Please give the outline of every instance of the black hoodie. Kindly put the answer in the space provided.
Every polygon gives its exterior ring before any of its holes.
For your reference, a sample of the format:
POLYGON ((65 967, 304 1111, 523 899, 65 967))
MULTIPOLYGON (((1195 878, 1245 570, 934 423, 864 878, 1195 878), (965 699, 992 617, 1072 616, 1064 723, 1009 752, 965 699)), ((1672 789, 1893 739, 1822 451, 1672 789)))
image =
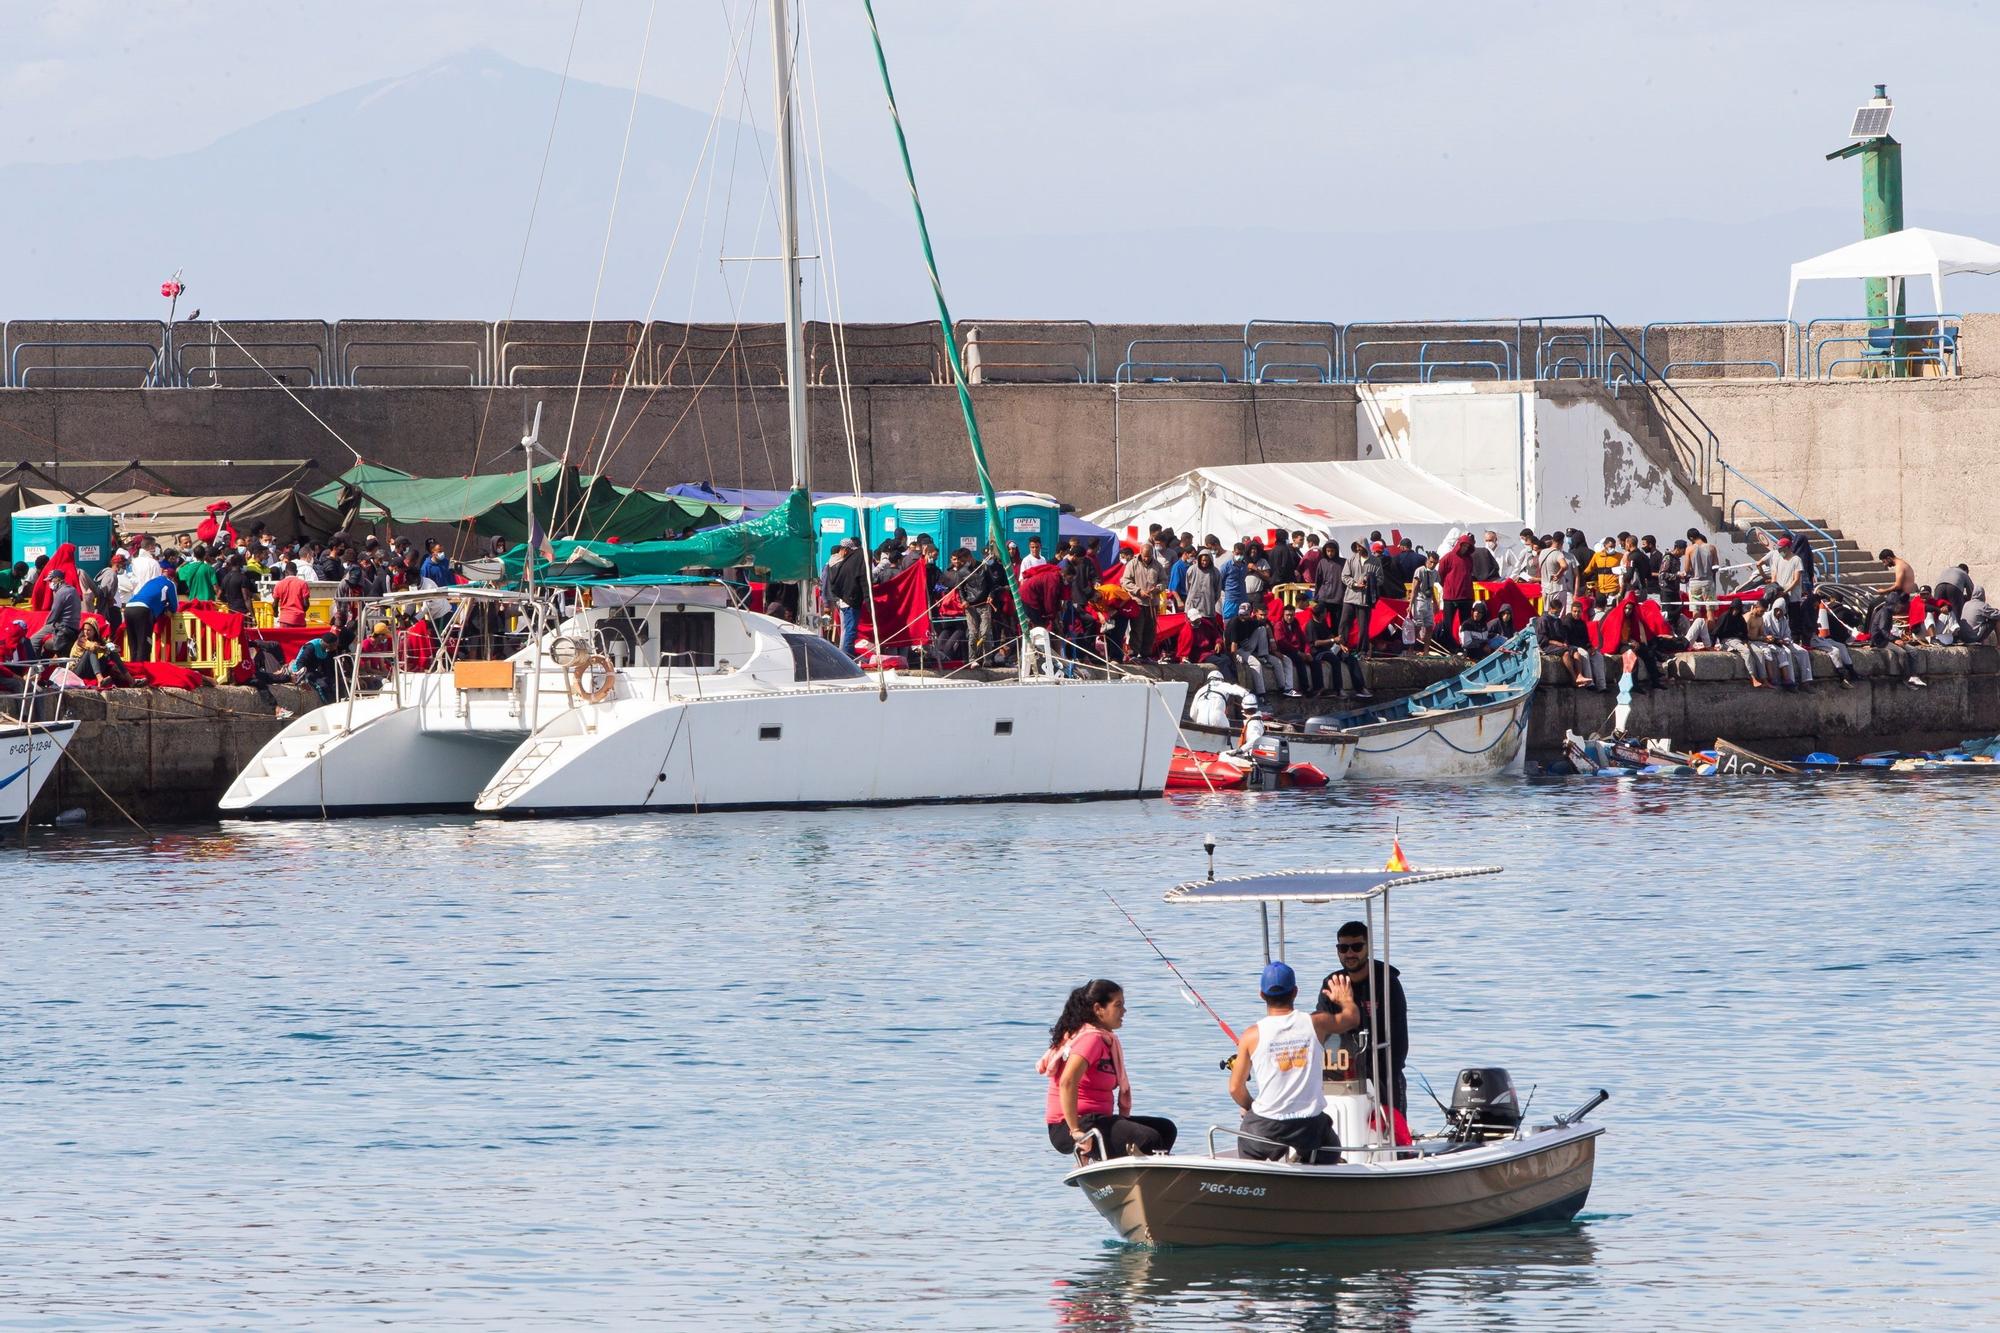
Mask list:
MULTIPOLYGON (((1398 1085, 1391 1099, 1402 1108, 1401 1076, 1409 1050, 1408 1025, 1408 1007, 1400 980, 1400 969, 1389 966, 1378 959, 1371 959, 1369 976, 1353 985, 1353 999, 1362 1012, 1362 1024, 1355 1032, 1338 1034, 1356 1066, 1365 1072, 1368 1067, 1368 1034, 1376 1016, 1372 1013, 1375 985, 1387 970, 1391 1011, 1387 1016, 1393 1069, 1399 1077, 1391 1081, 1398 1085)), ((1336 1009, 1323 993, 1335 976, 1345 975, 1344 970, 1329 973, 1321 984, 1315 1012, 1334 1013, 1336 1009)))

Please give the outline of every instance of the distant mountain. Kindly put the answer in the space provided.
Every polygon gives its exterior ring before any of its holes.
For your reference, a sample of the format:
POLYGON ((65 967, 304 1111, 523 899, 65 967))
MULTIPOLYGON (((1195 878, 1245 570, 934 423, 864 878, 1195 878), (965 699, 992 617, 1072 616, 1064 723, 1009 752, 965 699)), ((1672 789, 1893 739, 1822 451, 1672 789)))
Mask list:
MULTIPOLYGON (((8 226, 0 256, 0 312, 10 317, 158 317, 158 284, 185 266, 189 302, 220 318, 309 316, 498 318, 507 308, 559 82, 556 75, 474 51, 404 77, 366 85, 254 124, 203 147, 165 158, 0 167, 8 226)), ((516 310, 519 317, 584 317, 590 308, 630 96, 629 91, 572 81, 566 93, 516 310)), ((709 114, 647 96, 635 125, 599 311, 628 319, 644 313, 708 126, 709 114)), ((727 315, 722 283, 744 284, 743 265, 718 275, 718 254, 773 253, 776 224, 763 196, 771 143, 725 121, 707 237, 699 252, 704 190, 696 194, 657 314, 676 318, 687 309, 688 283, 698 272, 709 295, 705 315, 727 315), (728 200, 729 236, 719 233, 728 200)), ((843 232, 872 239, 906 223, 836 177, 833 214, 843 232)), ((928 292, 911 243, 897 299, 912 307, 928 292)), ((779 314, 775 269, 753 275, 764 319, 779 314)))
MULTIPOLYGON (((7 230, 0 235, 0 317, 159 317, 158 283, 185 266, 191 304, 213 317, 499 317, 507 308, 558 77, 475 51, 403 77, 352 89, 168 158, 0 167, 7 230)), ((977 201, 928 200, 951 304, 963 316, 1241 322, 1252 317, 1370 319, 1602 312, 1622 320, 1774 317, 1782 313, 1789 263, 1859 237, 1859 216, 1826 209, 1730 223, 1630 220, 1525 224, 1481 216, 1476 203, 1422 231, 1378 232, 1300 225, 1109 232, 1052 201, 1045 235, 974 235, 977 201)), ((517 317, 580 318, 588 313, 630 93, 573 81, 568 90, 516 309, 517 317)), ((764 188, 770 142, 728 121, 703 237, 705 190, 697 193, 656 317, 680 318, 697 278, 696 318, 729 318, 728 284, 752 283, 745 319, 777 317, 775 267, 717 263, 720 255, 772 254, 776 240, 764 188)), ((708 113, 646 97, 635 132, 599 314, 627 319, 644 313, 708 122, 708 113)), ((907 209, 883 204, 838 174, 832 182, 842 291, 850 320, 924 320, 933 313, 907 209)), ((1990 279, 1955 279, 1946 299, 1956 307, 1993 307, 2000 288, 1990 279)), ((1811 313, 1847 313, 1859 305, 1859 290, 1808 290, 1811 313)), ((1923 226, 2000 236, 2000 219, 1925 216, 1923 226)), ((1188 189, 1199 190, 1199 162, 1190 162, 1188 189)))

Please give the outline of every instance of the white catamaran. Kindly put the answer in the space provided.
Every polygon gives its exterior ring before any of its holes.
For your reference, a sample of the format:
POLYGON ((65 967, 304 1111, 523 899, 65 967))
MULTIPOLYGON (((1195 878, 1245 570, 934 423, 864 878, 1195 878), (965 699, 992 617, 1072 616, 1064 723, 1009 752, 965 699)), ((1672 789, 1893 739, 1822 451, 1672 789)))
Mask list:
MULTIPOLYGON (((408 672, 391 659, 371 675, 349 662, 350 698, 297 719, 260 752, 224 797, 223 809, 251 815, 447 808, 513 815, 1159 795, 1164 788, 1187 686, 1139 678, 1071 679, 1033 674, 1025 648, 1016 678, 985 683, 867 673, 824 639, 791 623, 733 605, 722 583, 687 578, 680 569, 783 564, 792 578, 811 572, 807 402, 793 166, 794 120, 787 62, 776 59, 779 211, 785 286, 792 499, 761 519, 675 543, 556 542, 539 575, 533 540, 522 553, 522 592, 454 592, 461 615, 488 598, 513 598, 518 648, 490 660, 468 660, 465 633, 424 672, 408 672), (587 605, 557 612, 550 587, 572 588, 587 605)), ((1001 531, 948 314, 939 306, 993 533, 1001 531)), ((772 0, 777 52, 790 50, 785 0, 772 0)))

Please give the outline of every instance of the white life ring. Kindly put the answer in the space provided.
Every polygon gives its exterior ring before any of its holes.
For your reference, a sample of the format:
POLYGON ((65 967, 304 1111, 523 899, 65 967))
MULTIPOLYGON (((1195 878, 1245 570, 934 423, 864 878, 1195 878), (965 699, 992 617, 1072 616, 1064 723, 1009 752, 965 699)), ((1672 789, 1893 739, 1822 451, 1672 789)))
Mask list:
POLYGON ((577 660, 571 668, 572 681, 579 695, 591 704, 602 703, 612 695, 616 685, 616 668, 610 658, 600 653, 592 653, 577 660), (594 672, 599 683, 593 687, 589 682, 594 672))

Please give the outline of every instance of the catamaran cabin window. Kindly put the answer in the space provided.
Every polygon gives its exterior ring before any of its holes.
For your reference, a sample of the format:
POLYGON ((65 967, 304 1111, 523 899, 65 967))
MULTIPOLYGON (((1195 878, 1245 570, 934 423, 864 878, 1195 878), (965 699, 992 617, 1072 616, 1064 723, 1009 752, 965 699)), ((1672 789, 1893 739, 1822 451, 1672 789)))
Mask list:
POLYGON ((660 613, 659 653, 661 665, 670 668, 693 667, 712 668, 715 664, 715 622, 713 612, 674 612, 660 613))
POLYGON ((786 634, 784 638, 792 654, 795 682, 810 682, 862 678, 866 674, 844 653, 824 639, 809 634, 786 634))

